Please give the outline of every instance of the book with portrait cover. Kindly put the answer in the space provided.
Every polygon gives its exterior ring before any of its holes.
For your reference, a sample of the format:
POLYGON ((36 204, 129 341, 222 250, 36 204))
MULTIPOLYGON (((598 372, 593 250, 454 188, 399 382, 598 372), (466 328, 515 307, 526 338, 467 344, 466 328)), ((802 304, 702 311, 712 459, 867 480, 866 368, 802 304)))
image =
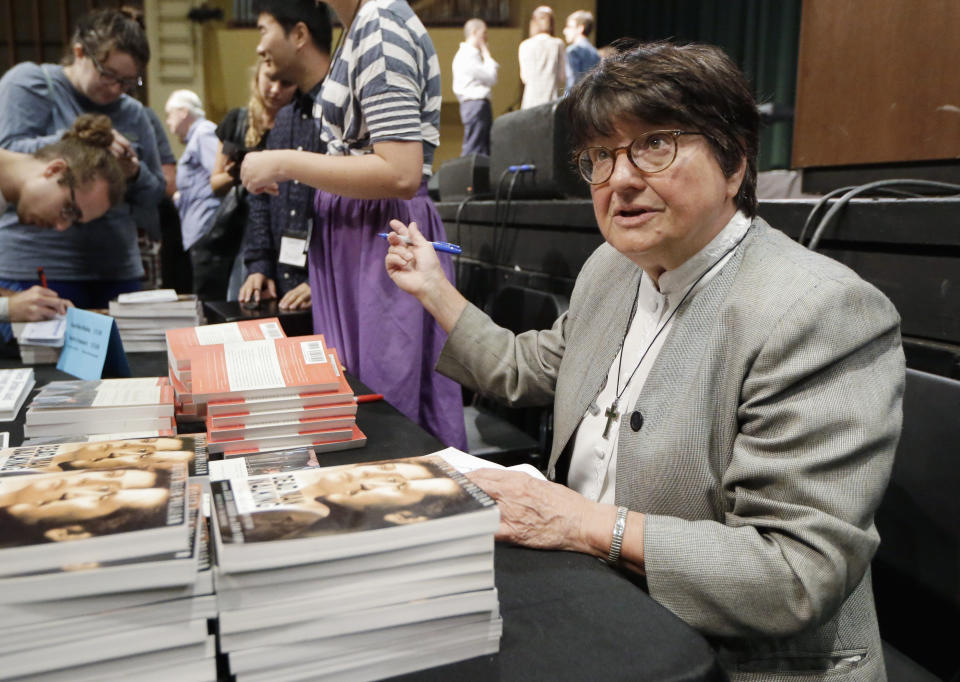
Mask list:
POLYGON ((89 381, 76 380, 51 382, 43 386, 31 402, 26 417, 26 425, 56 424, 92 420, 105 421, 174 416, 174 391, 167 377, 108 379, 89 381))
POLYGON ((26 473, 48 473, 86 469, 92 470, 135 469, 169 469, 179 464, 187 464, 189 476, 206 476, 208 472, 208 453, 205 436, 201 434, 171 436, 37 444, 0 450, 0 477, 26 473))
POLYGON ((430 456, 302 470, 278 474, 211 482, 214 510, 214 541, 220 567, 225 572, 260 570, 379 552, 485 533, 493 534, 499 522, 499 513, 492 499, 440 457, 430 456))
POLYGON ((302 469, 319 467, 319 463, 313 450, 308 447, 285 449, 270 452, 233 457, 209 462, 210 480, 221 480, 231 478, 247 478, 251 476, 280 473, 302 469))
POLYGON ((57 568, 68 564, 109 561, 179 551, 186 543, 189 532, 187 482, 187 468, 183 463, 155 470, 134 469, 80 470, 55 473, 0 477, 0 576, 57 568))
POLYGON ((176 428, 176 421, 174 417, 155 417, 120 419, 98 418, 92 416, 90 419, 66 422, 58 424, 45 424, 35 425, 28 422, 24 426, 24 437, 29 438, 62 437, 71 440, 82 440, 84 435, 99 435, 105 433, 139 433, 148 431, 155 432, 173 432, 176 428))
POLYGON ((150 590, 190 584, 196 580, 201 550, 201 523, 205 523, 201 508, 203 492, 201 483, 193 483, 188 486, 188 506, 189 534, 183 546, 177 551, 148 556, 107 561, 70 564, 52 569, 7 576, 2 579, 3 588, 0 592, 0 603, 19 603, 77 598, 91 595, 139 590, 150 590))
POLYGON ((221 346, 228 344, 263 339, 272 339, 286 337, 278 318, 269 318, 181 328, 166 331, 168 362, 170 369, 183 380, 182 372, 191 370, 190 352, 195 348, 221 346))

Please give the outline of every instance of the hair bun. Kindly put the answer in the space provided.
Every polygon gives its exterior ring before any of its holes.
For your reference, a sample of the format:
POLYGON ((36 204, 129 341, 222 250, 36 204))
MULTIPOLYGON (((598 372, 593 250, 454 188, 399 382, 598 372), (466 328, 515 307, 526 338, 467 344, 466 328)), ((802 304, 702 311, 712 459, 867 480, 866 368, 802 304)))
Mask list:
POLYGON ((63 139, 75 139, 90 145, 104 148, 108 148, 113 142, 114 136, 112 123, 106 115, 87 113, 80 116, 75 120, 71 129, 65 134, 63 139))

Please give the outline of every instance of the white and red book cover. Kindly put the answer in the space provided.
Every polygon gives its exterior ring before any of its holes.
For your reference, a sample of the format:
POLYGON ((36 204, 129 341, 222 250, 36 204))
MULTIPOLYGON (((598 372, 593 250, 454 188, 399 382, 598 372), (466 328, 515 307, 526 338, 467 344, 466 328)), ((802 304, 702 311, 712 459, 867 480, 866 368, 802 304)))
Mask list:
MULTIPOLYGON (((302 443, 302 447, 310 447, 316 454, 365 447, 367 439, 364 433, 354 424, 349 430, 349 437, 337 439, 327 439, 323 440, 314 438, 308 442, 302 443)), ((243 441, 239 441, 232 444, 223 444, 221 452, 225 458, 274 451, 292 446, 278 444, 278 439, 261 439, 258 444, 252 444, 243 441)))
POLYGON ((328 355, 322 335, 311 335, 196 348, 192 351, 193 377, 193 397, 196 404, 235 397, 252 398, 274 395, 295 395, 306 392, 334 391, 340 384, 341 372, 328 355))
POLYGON ((354 424, 345 427, 330 429, 316 429, 302 428, 293 432, 274 435, 265 435, 246 438, 234 438, 213 440, 208 435, 208 447, 210 453, 222 453, 226 456, 236 449, 267 451, 283 448, 296 447, 310 447, 323 444, 332 441, 347 441, 353 436, 353 430, 354 424))
POLYGON ((291 434, 299 434, 306 431, 348 428, 355 423, 355 416, 351 415, 306 417, 299 413, 288 413, 282 418, 267 422, 245 426, 212 426, 208 416, 207 421, 207 432, 209 437, 218 441, 237 438, 248 439, 264 436, 291 434))
POLYGON ((207 412, 211 417, 218 418, 222 416, 239 417, 289 410, 308 410, 322 406, 354 403, 354 393, 342 371, 335 349, 327 348, 326 352, 332 368, 336 373, 338 381, 337 387, 332 390, 291 394, 285 391, 281 393, 269 394, 254 398, 247 398, 236 396, 219 400, 210 400, 207 404, 207 412))
POLYGON ((206 325, 169 330, 165 331, 169 366, 180 379, 184 380, 182 373, 191 370, 190 350, 200 347, 208 347, 254 340, 284 338, 285 334, 277 317, 252 320, 247 320, 211 325, 206 325))
POLYGON ((293 406, 285 409, 251 413, 247 412, 217 415, 208 414, 206 421, 208 430, 217 430, 225 428, 249 428, 261 425, 293 419, 307 420, 315 418, 334 417, 350 417, 356 415, 357 409, 357 402, 351 401, 344 403, 327 404, 307 407, 293 406))

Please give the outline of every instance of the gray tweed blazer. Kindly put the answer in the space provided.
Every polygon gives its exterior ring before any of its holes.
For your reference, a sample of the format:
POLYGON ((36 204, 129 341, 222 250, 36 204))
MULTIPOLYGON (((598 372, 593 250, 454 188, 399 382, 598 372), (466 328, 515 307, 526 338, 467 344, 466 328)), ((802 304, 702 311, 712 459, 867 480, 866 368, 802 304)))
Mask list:
MULTIPOLYGON (((877 680, 885 677, 868 567, 879 540, 872 518, 888 481, 900 429, 904 368, 897 311, 880 292, 842 265, 802 247, 757 218, 742 245, 709 284, 681 308, 634 409, 644 416, 641 430, 632 431, 629 417, 620 419, 616 502, 645 514, 645 564, 650 595, 711 639, 732 680, 877 680)), ((626 329, 642 270, 605 243, 588 260, 578 277, 569 310, 550 329, 513 336, 471 305, 458 320, 438 363, 438 370, 462 383, 515 405, 554 404, 555 430, 548 471, 551 478, 588 405, 596 398, 626 329)))

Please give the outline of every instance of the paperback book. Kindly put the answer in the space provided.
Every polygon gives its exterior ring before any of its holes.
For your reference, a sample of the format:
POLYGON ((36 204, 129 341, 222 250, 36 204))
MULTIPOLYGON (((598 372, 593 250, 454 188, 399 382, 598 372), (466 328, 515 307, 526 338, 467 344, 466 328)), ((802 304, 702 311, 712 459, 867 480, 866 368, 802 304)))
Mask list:
POLYGON ((194 349, 191 353, 193 399, 197 403, 233 398, 253 398, 274 395, 295 395, 306 392, 334 391, 340 384, 341 369, 333 365, 327 353, 322 335, 287 337, 236 344, 227 344, 194 349))
POLYGON ((191 370, 190 353, 193 349, 208 346, 221 346, 225 344, 264 339, 273 339, 286 337, 278 318, 261 319, 181 328, 166 331, 167 350, 169 367, 182 380, 182 372, 191 370))
POLYGON ((208 452, 205 436, 199 434, 165 437, 139 438, 124 440, 107 440, 88 442, 74 442, 21 446, 0 451, 0 477, 26 473, 47 473, 90 469, 107 471, 118 469, 169 470, 186 464, 190 476, 206 476, 208 472, 208 452))
POLYGON ((107 561, 177 551, 183 547, 189 533, 186 465, 178 464, 169 468, 153 470, 134 469, 80 470, 55 473, 0 477, 0 575, 10 575, 55 568, 74 563, 107 561))
POLYGON ((439 457, 422 457, 315 469, 211 482, 216 524, 214 540, 220 567, 225 572, 257 570, 340 558, 395 549, 495 531, 499 521, 498 509, 490 497, 439 457))
POLYGON ((20 369, 10 369, 0 370, 0 421, 11 421, 15 420, 20 410, 35 382, 34 370, 30 367, 20 369))
POLYGON ((93 381, 54 381, 43 386, 31 402, 27 416, 27 424, 57 424, 69 421, 80 421, 95 416, 99 418, 120 419, 158 417, 172 417, 174 413, 174 392, 169 380, 164 377, 108 379, 93 381))

